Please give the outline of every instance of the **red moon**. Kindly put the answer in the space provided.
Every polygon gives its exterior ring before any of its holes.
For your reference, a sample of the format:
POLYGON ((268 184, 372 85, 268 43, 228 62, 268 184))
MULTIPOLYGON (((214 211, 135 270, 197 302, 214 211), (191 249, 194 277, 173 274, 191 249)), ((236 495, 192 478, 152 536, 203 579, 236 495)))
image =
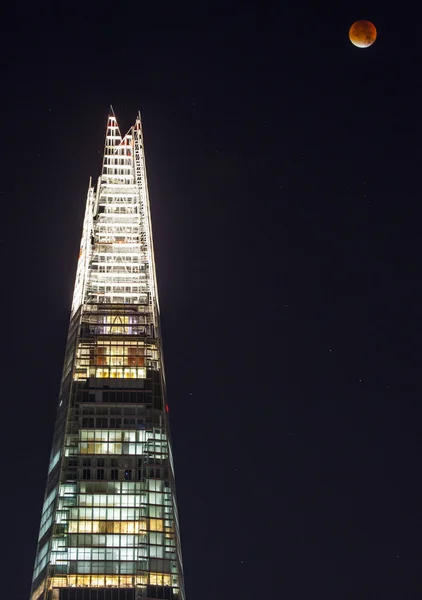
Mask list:
POLYGON ((362 20, 356 22, 350 27, 349 34, 349 39, 356 47, 361 48, 366 48, 370 46, 375 42, 377 35, 377 31, 374 25, 370 21, 362 20))

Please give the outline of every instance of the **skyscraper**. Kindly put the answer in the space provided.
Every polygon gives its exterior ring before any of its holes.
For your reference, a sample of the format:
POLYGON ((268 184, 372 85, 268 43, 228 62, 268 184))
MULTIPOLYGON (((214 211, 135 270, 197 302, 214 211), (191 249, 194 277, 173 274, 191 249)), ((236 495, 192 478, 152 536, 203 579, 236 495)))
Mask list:
POLYGON ((108 118, 102 173, 96 187, 89 185, 58 407, 34 569, 31 600, 135 600, 149 598, 185 600, 183 574, 162 352, 157 289, 143 139, 140 115, 125 136, 121 135, 112 109, 108 118))

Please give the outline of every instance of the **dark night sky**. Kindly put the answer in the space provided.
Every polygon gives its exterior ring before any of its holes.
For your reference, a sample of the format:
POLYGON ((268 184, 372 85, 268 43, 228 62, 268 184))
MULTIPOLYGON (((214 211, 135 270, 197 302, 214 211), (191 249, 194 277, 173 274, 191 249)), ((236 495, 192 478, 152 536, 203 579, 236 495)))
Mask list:
POLYGON ((124 132, 142 110, 153 220, 188 600, 279 598, 285 600, 414 599, 422 597, 421 372, 422 267, 420 258, 422 97, 420 28, 410 3, 391 6, 386 2, 312 2, 180 4, 103 3, 96 9, 72 3, 26 3, 5 11, 1 24, 1 100, 2 130, 0 251, 2 322, 1 350, 2 418, 2 598, 28 599, 88 181, 99 174, 108 107, 111 102, 124 132), (348 42, 348 26, 361 17, 374 21, 380 37, 372 48, 360 51, 348 42))

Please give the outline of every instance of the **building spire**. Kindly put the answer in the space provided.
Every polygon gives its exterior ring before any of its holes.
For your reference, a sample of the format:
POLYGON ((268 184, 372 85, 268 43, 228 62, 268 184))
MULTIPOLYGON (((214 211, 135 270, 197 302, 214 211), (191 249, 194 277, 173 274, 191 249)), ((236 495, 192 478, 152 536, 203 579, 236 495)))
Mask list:
POLYGON ((102 176, 107 175, 108 171, 107 165, 110 165, 114 160, 115 153, 116 147, 120 145, 122 141, 122 137, 120 131, 114 111, 112 106, 110 104, 110 109, 108 118, 107 123, 104 153, 103 161, 102 176))
POLYGON ((121 143, 122 138, 116 117, 113 110, 112 106, 110 106, 110 112, 108 118, 106 134, 106 148, 109 146, 115 147, 121 143))
POLYGON ((145 156, 139 119, 122 139, 112 108, 108 117, 103 171, 96 189, 89 187, 56 423, 34 567, 31 600, 76 600, 121 598, 185 600, 182 562, 165 382, 145 156), (86 531, 113 532, 109 548, 92 536, 67 534, 86 531), (98 418, 79 415, 102 415, 98 418))

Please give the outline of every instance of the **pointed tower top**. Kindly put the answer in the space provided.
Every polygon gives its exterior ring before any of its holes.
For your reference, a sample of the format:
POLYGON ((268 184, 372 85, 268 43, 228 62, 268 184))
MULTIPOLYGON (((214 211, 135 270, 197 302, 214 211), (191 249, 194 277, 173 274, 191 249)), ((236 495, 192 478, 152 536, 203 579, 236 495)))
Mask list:
POLYGON ((111 164, 111 160, 114 155, 116 147, 120 145, 122 141, 122 137, 120 131, 114 112, 113 108, 110 104, 110 110, 109 115, 107 121, 105 144, 103 161, 102 176, 106 179, 109 174, 107 165, 111 164))
POLYGON ((139 111, 135 121, 134 129, 140 131, 142 131, 142 124, 141 115, 139 111))
POLYGON ((121 135, 115 114, 114 113, 112 106, 110 106, 110 112, 108 118, 107 124, 106 139, 106 146, 114 146, 118 145, 121 141, 121 135))

